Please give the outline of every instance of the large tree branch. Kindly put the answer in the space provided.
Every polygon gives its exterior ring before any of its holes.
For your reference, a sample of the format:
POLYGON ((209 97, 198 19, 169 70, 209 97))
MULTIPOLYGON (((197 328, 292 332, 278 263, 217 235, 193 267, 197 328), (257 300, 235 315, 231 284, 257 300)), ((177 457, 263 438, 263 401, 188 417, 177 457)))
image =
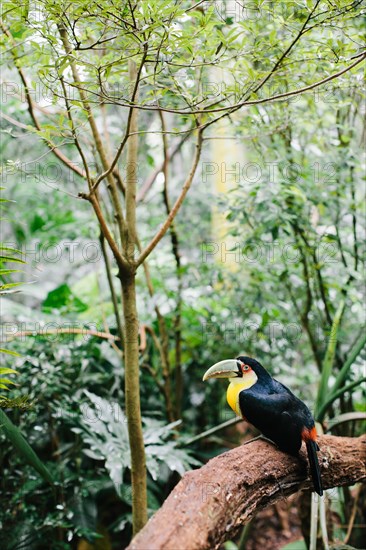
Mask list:
MULTIPOLYGON (((307 476, 307 461, 303 450, 298 459, 283 453, 266 441, 259 440, 241 446, 212 459, 200 469, 187 473, 175 488, 160 509, 131 543, 127 550, 173 550, 185 548, 192 550, 216 550, 227 538, 232 537, 238 528, 249 520, 260 510, 277 501, 294 493, 300 489, 308 489, 312 487, 312 482, 307 476)), ((366 437, 352 438, 323 435, 318 438, 321 450, 319 454, 324 488, 329 488, 352 484, 366 479, 365 457, 366 445, 366 437)))
POLYGON ((127 262, 119 249, 117 244, 113 237, 113 236, 108 227, 108 225, 104 216, 97 197, 95 193, 87 194, 82 194, 82 193, 78 195, 84 199, 89 201, 92 205, 97 218, 99 222, 100 228, 111 249, 115 259, 120 269, 126 266, 127 262))

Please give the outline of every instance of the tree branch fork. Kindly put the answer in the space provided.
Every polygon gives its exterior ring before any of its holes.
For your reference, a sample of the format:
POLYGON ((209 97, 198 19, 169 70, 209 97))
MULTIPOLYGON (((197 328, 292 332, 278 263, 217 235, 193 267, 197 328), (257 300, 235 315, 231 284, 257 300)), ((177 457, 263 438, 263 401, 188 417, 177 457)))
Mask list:
MULTIPOLYGON (((308 464, 305 450, 301 450, 299 458, 295 458, 280 451, 267 441, 257 440, 251 443, 242 445, 212 459, 200 469, 186 473, 158 511, 132 541, 127 550, 210 550, 217 549, 227 539, 233 537, 236 531, 262 509, 302 489, 312 489, 312 482, 308 475, 308 464)), ((323 484, 325 489, 351 484, 366 480, 366 437, 351 438, 322 435, 317 439, 321 450, 318 455, 322 473, 323 484)))

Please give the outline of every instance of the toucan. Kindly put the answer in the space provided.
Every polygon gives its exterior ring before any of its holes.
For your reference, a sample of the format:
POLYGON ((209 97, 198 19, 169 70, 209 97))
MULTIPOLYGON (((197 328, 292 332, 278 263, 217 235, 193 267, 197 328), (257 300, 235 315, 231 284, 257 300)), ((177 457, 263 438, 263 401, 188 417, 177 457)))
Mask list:
POLYGON ((211 378, 228 378, 230 382, 227 391, 227 401, 236 414, 241 416, 260 431, 264 436, 272 441, 283 451, 297 457, 303 441, 306 445, 310 466, 310 470, 315 490, 321 497, 323 493, 320 469, 317 454, 319 450, 316 440, 317 434, 313 418, 307 406, 290 391, 285 385, 274 379, 260 363, 254 359, 246 356, 240 356, 235 359, 224 360, 215 364, 207 370, 203 377, 204 381, 211 378))

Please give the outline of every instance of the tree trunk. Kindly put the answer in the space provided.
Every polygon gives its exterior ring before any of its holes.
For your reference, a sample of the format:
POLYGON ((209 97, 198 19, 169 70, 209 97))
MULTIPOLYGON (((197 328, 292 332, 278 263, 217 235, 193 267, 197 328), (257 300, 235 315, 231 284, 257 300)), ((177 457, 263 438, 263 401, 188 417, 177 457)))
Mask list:
POLYGON ((132 497, 133 521, 133 533, 135 534, 147 523, 147 498, 146 475, 146 461, 143 437, 140 401, 139 376, 139 364, 138 319, 136 299, 135 272, 120 275, 122 286, 124 322, 124 352, 125 374, 125 401, 131 456, 132 497))

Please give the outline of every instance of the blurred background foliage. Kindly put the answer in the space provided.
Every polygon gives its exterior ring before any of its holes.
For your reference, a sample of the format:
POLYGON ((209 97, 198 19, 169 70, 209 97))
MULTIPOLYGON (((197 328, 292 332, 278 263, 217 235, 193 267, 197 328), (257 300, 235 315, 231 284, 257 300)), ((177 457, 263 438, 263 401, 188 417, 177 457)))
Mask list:
MULTIPOLYGON (((141 324, 141 399, 148 472, 149 513, 157 509, 184 472, 253 435, 251 427, 229 428, 205 436, 202 432, 232 418, 225 399, 225 387, 219 383, 202 385, 203 371, 215 361, 244 354, 254 356, 307 403, 327 430, 337 435, 359 435, 364 428, 365 399, 364 372, 365 345, 364 290, 365 230, 364 201, 364 92, 359 72, 353 72, 321 89, 282 102, 250 107, 232 117, 225 128, 239 148, 238 166, 230 161, 222 168, 210 154, 209 139, 195 182, 174 227, 179 239, 179 266, 168 235, 149 261, 155 296, 148 293, 142 271, 138 280, 138 302, 141 324), (224 194, 218 194, 206 166, 235 173, 224 194), (168 373, 162 364, 158 345, 167 345, 169 360, 168 373), (167 334, 162 334, 155 306, 164 317, 167 334), (168 381, 172 403, 167 403, 168 381)), ((6 549, 123 548, 131 537, 130 461, 124 410, 122 355, 97 224, 88 204, 74 197, 81 189, 57 159, 43 163, 44 147, 28 129, 14 127, 5 117, 2 122, 3 185, 9 198, 2 233, 3 246, 26 260, 19 273, 6 271, 10 260, 2 257, 2 346, 20 355, 3 355, 3 367, 17 370, 16 385, 5 393, 14 399, 27 395, 31 409, 5 408, 8 416, 22 431, 56 482, 52 488, 15 452, 5 433, 1 432, 1 539, 6 549), (20 290, 5 285, 24 282, 20 290)), ((329 496, 334 538, 345 540, 353 506, 357 507, 352 522, 365 525, 366 495, 363 488, 334 490, 329 496)), ((158 177, 139 210, 140 234, 145 242, 164 217, 163 179, 158 177)), ((242 24, 253 39, 252 48, 275 48, 279 14, 267 27, 260 18, 249 18, 242 24)), ((140 144, 139 186, 162 161, 162 153, 152 136, 140 144)), ((192 150, 185 143, 175 157, 171 194, 176 197, 192 150)), ((6 115, 27 119, 25 103, 10 95, 3 108, 6 115)), ((318 35, 334 57, 351 53, 341 41, 324 37, 325 29, 318 35)), ((122 120, 113 107, 103 114, 112 141, 122 120)), ((355 40, 360 33, 359 19, 352 20, 342 3, 344 24, 355 40)), ((284 91, 294 86, 294 76, 283 71, 275 84, 284 91)), ((237 68, 255 76, 256 58, 244 57, 237 68)), ((358 548, 365 529, 354 527, 346 538, 358 548)), ((319 62, 309 59, 304 74, 317 70, 319 62)), ((151 125, 151 112, 140 113, 145 127, 151 125)), ((220 16, 209 23, 220 31, 220 16)), ((307 53, 299 47, 295 64, 307 53)), ((12 69, 8 68, 4 78, 12 80, 12 69)), ((226 35, 226 52, 233 46, 226 35)), ((171 126, 183 121, 172 117, 171 126)))

